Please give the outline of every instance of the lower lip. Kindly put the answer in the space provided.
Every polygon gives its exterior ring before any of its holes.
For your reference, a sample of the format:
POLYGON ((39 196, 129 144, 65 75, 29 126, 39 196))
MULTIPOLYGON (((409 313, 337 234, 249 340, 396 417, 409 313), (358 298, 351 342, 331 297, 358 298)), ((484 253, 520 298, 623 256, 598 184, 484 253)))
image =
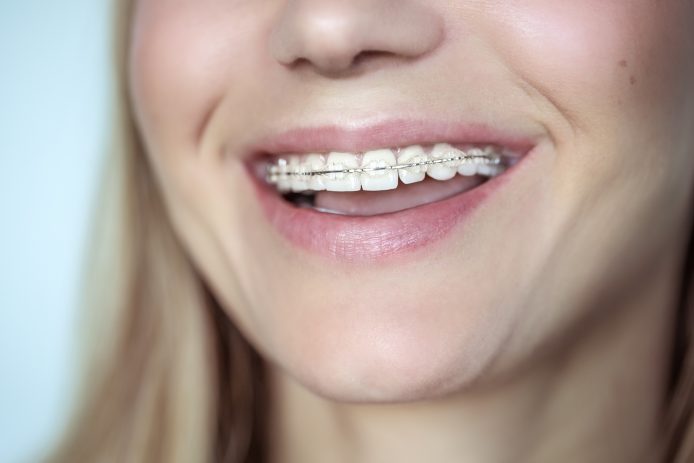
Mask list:
POLYGON ((373 216, 352 216, 324 213, 309 209, 296 207, 282 198, 272 187, 252 173, 252 169, 247 169, 266 217, 275 229, 294 246, 304 250, 339 262, 352 263, 370 263, 411 253, 442 240, 456 228, 468 222, 475 211, 485 204, 517 174, 526 159, 532 156, 534 150, 530 150, 521 161, 501 174, 470 190, 443 200, 392 213, 373 216))

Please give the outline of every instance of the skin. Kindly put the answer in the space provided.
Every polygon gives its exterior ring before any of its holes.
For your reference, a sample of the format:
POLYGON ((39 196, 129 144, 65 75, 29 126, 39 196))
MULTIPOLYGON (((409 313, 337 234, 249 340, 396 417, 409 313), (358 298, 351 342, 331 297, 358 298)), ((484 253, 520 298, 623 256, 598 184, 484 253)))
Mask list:
POLYGON ((682 0, 583 1, 579 2, 533 1, 354 0, 222 1, 218 0, 137 0, 128 75, 135 115, 175 230, 199 270, 232 319, 267 360, 273 384, 272 460, 289 462, 466 461, 484 462, 529 461, 633 462, 654 444, 660 424, 679 276, 689 230, 694 148, 694 47, 689 29, 694 22, 694 2, 682 0), (240 159, 246 146, 264 136, 297 126, 359 124, 401 115, 458 119, 471 115, 532 134, 541 146, 531 168, 468 225, 433 247, 371 265, 339 264, 292 247, 273 230, 260 210, 240 159))

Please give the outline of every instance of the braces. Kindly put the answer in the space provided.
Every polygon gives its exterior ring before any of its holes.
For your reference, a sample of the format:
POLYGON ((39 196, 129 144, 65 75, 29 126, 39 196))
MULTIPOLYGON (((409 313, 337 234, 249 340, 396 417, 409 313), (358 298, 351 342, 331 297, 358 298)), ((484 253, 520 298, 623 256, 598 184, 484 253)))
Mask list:
POLYGON ((402 164, 355 168, 332 170, 320 170, 316 171, 302 170, 288 171, 289 166, 284 159, 280 159, 277 165, 267 166, 266 180, 271 183, 276 183, 280 177, 286 177, 291 175, 306 176, 341 174, 368 173, 389 170, 394 170, 454 162, 473 162, 478 164, 495 165, 500 165, 502 161, 502 156, 492 152, 489 148, 484 151, 480 150, 473 154, 465 154, 443 158, 429 159, 421 161, 402 164))

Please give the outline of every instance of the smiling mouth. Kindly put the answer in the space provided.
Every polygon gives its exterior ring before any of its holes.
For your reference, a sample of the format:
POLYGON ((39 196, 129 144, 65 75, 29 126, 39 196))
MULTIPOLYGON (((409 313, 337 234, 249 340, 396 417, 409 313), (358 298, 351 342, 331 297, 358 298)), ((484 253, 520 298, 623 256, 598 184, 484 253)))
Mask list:
POLYGON ((412 145, 402 148, 386 148, 355 153, 336 152, 271 156, 264 160, 265 181, 276 188, 283 199, 296 207, 314 210, 323 213, 357 216, 368 216, 392 213, 436 202, 468 191, 501 174, 518 161, 519 155, 503 147, 489 144, 485 145, 436 143, 432 145, 412 145))
POLYGON ((385 264, 397 256, 403 256, 450 236, 452 231, 476 220, 491 220, 506 209, 486 204, 497 201, 519 184, 515 179, 530 176, 538 169, 526 169, 538 155, 542 134, 512 127, 502 131, 483 124, 422 120, 390 119, 379 123, 298 128, 272 135, 244 148, 244 164, 250 178, 255 197, 271 230, 278 233, 277 237, 292 249, 305 251, 345 264, 385 264))

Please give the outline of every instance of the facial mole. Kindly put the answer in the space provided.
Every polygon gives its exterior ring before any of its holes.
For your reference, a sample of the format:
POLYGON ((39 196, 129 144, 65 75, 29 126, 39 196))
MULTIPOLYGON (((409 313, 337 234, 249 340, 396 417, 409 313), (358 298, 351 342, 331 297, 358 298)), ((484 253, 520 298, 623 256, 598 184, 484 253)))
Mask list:
POLYGON ((634 75, 631 75, 630 78, 629 83, 630 81, 630 85, 634 85, 637 81, 637 80, 634 75))

